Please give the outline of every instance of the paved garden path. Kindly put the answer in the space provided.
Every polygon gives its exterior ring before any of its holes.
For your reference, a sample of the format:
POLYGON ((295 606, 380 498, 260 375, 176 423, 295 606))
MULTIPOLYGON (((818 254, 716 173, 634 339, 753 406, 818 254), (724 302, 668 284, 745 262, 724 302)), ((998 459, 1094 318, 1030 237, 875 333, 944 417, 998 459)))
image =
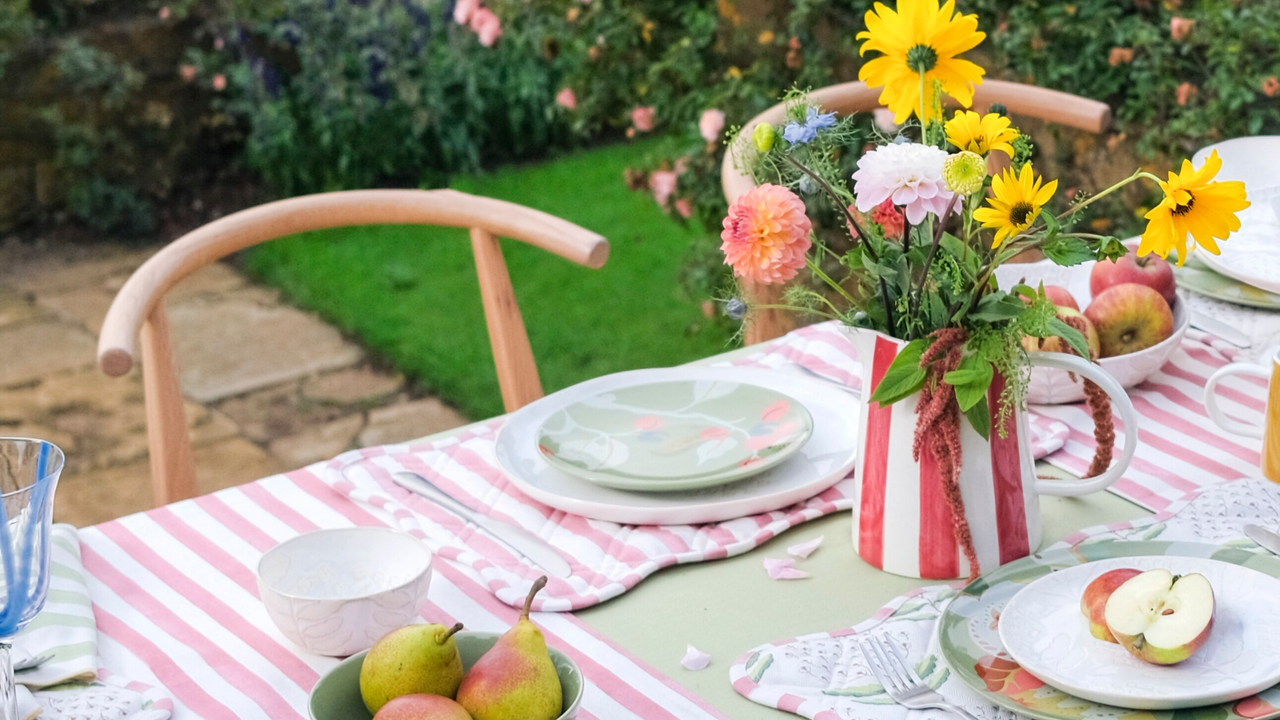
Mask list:
MULTIPOLYGON (((327 458, 350 448, 411 439, 466 423, 457 411, 407 385, 402 375, 379 365, 356 344, 316 316, 287 305, 275 290, 254 284, 229 264, 217 263, 191 276, 167 295, 201 492, 208 492, 327 458)), ((141 372, 110 379, 95 367, 96 338, 109 304, 130 273, 155 251, 106 246, 32 250, 12 246, 0 247, 0 435, 34 436, 54 441, 68 453, 68 463, 57 494, 55 519, 82 526, 151 507, 151 496, 141 372)))

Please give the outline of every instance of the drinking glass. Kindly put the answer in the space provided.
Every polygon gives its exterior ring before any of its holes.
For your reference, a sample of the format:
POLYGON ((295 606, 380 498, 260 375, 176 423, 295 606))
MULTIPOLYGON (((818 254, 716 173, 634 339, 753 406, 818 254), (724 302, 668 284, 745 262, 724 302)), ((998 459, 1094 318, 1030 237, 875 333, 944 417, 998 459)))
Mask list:
POLYGON ((0 570, 0 669, 0 720, 17 720, 16 697, 10 651, 13 637, 35 617, 45 604, 49 584, 50 540, 54 492, 65 461, 65 455, 57 446, 42 440, 23 438, 0 438, 0 570))

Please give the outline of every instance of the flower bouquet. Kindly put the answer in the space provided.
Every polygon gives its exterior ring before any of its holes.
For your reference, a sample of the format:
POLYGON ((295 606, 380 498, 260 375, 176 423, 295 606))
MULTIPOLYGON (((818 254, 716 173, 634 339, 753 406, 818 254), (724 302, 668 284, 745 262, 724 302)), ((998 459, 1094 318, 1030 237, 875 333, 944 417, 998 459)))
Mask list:
POLYGON ((733 140, 734 161, 757 185, 734 202, 723 222, 722 249, 737 278, 756 284, 788 284, 781 304, 757 307, 793 309, 842 322, 857 349, 867 376, 854 541, 864 559, 888 570, 921 577, 974 576, 982 563, 1024 556, 1040 542, 1035 494, 1099 490, 1124 470, 1109 465, 1113 435, 1108 394, 1129 405, 1118 385, 1092 366, 1080 319, 1061 314, 1038 286, 997 287, 993 271, 1019 254, 1036 249, 1059 266, 1119 258, 1128 250, 1117 238, 1074 230, 1090 204, 1136 181, 1158 182, 1164 199, 1149 212, 1138 255, 1176 253, 1180 264, 1195 247, 1211 252, 1241 224, 1235 214, 1248 206, 1243 183, 1214 181, 1221 163, 1215 153, 1198 169, 1188 161, 1164 180, 1141 170, 1096 194, 1075 196, 1060 213, 1049 209, 1059 185, 1038 175, 1031 161, 1033 144, 997 106, 983 113, 968 109, 985 70, 960 56, 984 39, 976 18, 933 0, 897 0, 896 9, 879 3, 865 15, 861 52, 876 55, 862 66, 858 77, 875 89, 900 128, 895 136, 882 135, 858 159, 851 177, 841 169, 844 151, 861 133, 853 118, 825 112, 800 91, 788 93, 786 123, 761 123, 733 140), (1091 475, 1102 474, 1108 482, 1047 484, 1034 477, 1021 408, 1031 364, 1067 363, 1053 353, 1026 352, 1055 336, 1077 356, 1069 368, 1084 375, 1100 442, 1091 475), (850 238, 847 251, 816 241, 802 196, 824 211, 836 213, 850 238), (944 96, 960 106, 948 119, 943 112, 944 96), (912 477, 910 492, 885 481, 912 477), (795 281, 807 269, 810 282, 795 281), (900 440, 903 424, 913 431, 900 440))

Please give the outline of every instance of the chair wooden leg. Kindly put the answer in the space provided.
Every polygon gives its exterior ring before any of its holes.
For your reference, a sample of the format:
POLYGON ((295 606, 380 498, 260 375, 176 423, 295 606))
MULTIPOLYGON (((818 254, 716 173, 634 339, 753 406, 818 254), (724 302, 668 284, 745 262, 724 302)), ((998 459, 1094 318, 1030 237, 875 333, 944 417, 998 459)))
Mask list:
POLYGON ((777 338, 796 328, 793 313, 786 310, 767 308, 756 309, 751 306, 762 305, 776 305, 782 303, 785 285, 765 285, 743 282, 742 286, 749 307, 752 307, 745 321, 744 344, 751 345, 777 338))
POLYGON ((167 315, 161 301, 150 314, 141 331, 141 343, 145 399, 154 503, 157 507, 196 496, 197 492, 194 461, 186 421, 177 368, 170 337, 167 315))
POLYGON ((543 396, 542 387, 523 320, 515 296, 498 238, 481 229, 472 228, 471 237, 487 325, 505 409, 511 412, 543 396))

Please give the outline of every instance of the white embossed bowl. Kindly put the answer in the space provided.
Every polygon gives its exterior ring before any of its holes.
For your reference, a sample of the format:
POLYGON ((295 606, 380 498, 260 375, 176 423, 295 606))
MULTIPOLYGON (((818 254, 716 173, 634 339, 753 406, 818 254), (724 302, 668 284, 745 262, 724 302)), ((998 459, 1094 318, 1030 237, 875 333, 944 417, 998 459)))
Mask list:
MULTIPOLYGON (((1126 389, 1142 383, 1164 366, 1178 348, 1190 324, 1190 313, 1181 299, 1172 305, 1174 328, 1171 336, 1153 346, 1137 352, 1099 359, 1097 364, 1114 377, 1126 389)), ((1047 259, 1032 263, 1002 265, 995 270, 1000 288, 1007 289, 1020 282, 1033 286, 1043 284, 1061 286, 1071 293, 1083 311, 1093 299, 1088 284, 1094 261, 1071 267, 1058 266, 1047 259)), ((1073 379, 1068 371, 1052 368, 1037 367, 1033 370, 1026 395, 1029 404, 1061 404, 1081 402, 1085 399, 1083 384, 1078 376, 1073 379)))
POLYGON ((422 542, 405 533, 387 528, 347 528, 315 531, 286 541, 262 555, 257 572, 260 594, 270 617, 285 637, 309 652, 342 658, 367 649, 383 635, 413 622, 426 599, 432 571, 432 554, 422 542))

